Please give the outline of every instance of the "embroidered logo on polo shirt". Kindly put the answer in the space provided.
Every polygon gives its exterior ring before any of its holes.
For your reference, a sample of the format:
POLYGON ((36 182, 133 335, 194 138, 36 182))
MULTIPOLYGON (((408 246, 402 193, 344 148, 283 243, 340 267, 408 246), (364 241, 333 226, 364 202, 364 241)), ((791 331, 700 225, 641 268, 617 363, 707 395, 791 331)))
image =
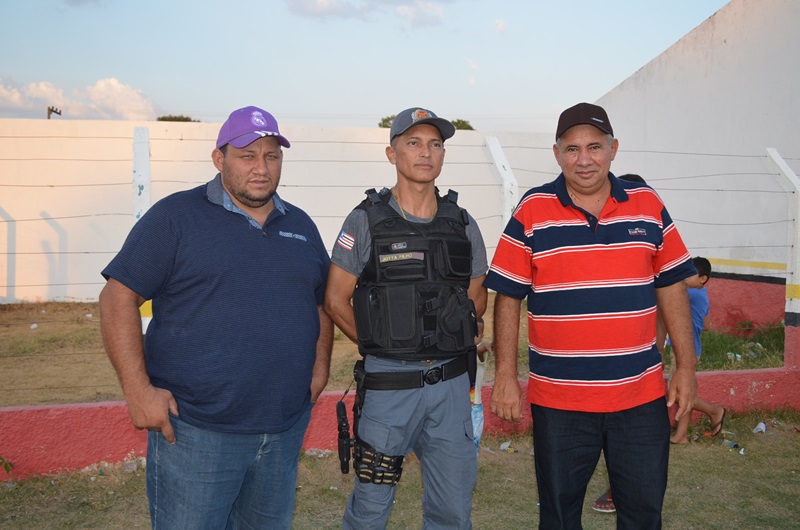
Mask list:
POLYGON ((284 237, 296 239, 304 241, 308 241, 307 240, 306 236, 299 234, 294 233, 290 232, 280 231, 278 232, 281 237, 284 237))
POLYGON ((629 229, 628 231, 629 235, 634 236, 646 236, 646 230, 642 228, 637 228, 633 229, 629 229))

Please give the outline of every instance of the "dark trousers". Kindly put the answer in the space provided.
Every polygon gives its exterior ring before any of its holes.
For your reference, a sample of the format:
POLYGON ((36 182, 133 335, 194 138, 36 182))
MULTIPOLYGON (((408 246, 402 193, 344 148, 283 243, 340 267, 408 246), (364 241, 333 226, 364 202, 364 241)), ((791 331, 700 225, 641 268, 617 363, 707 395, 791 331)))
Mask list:
POLYGON ((536 476, 540 499, 540 529, 580 529, 582 511, 587 485, 596 467, 601 451, 605 454, 616 512, 618 529, 661 529, 661 513, 667 482, 670 426, 665 397, 629 410, 611 413, 590 413, 561 410, 531 405, 533 426, 536 476))

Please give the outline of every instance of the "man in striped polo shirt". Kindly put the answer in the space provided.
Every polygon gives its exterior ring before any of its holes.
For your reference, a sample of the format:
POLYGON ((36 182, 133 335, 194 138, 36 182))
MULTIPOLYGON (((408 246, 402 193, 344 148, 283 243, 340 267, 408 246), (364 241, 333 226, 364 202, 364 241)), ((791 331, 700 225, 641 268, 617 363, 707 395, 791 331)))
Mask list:
POLYGON ((648 185, 621 181, 609 171, 619 145, 605 111, 596 105, 581 103, 564 111, 559 118, 553 151, 562 172, 554 182, 529 190, 522 198, 501 237, 484 285, 496 291, 495 314, 496 377, 490 410, 508 422, 521 420, 521 391, 517 375, 520 300, 527 297, 530 372, 528 390, 533 420, 536 474, 540 501, 540 528, 580 528, 585 490, 603 450, 617 509, 618 528, 660 528, 662 505, 667 482, 670 427, 667 407, 678 403, 677 417, 690 413, 696 398, 695 360, 689 304, 683 279, 696 274, 689 254, 660 197, 648 185), (666 398, 661 359, 656 343, 656 310, 663 318, 673 343, 678 365, 666 398))

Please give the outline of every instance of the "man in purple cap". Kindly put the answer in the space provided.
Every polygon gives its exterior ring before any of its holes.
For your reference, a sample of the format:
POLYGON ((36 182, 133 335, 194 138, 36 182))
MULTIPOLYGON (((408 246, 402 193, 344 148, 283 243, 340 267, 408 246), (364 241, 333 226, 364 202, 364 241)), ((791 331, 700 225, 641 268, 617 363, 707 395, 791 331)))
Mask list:
POLYGON ((536 474, 540 507, 540 528, 581 528, 581 515, 586 486, 603 451, 617 511, 617 529, 661 529, 661 512, 667 481, 670 427, 667 407, 678 403, 677 417, 691 413, 696 397, 695 358, 689 303, 684 279, 696 274, 690 256, 658 194, 645 184, 619 180, 609 171, 619 146, 604 108, 582 102, 564 111, 559 118, 553 152, 562 172, 556 180, 525 193, 502 234, 484 285, 497 292, 494 309, 496 372, 490 410, 507 421, 518 422, 521 416, 521 390, 517 375, 520 299, 527 298, 529 362, 528 398, 532 410, 536 474), (666 399, 661 356, 656 346, 656 311, 664 321, 675 346, 677 368, 666 399))
POLYGON ((134 426, 148 430, 147 487, 152 527, 172 529, 207 528, 291 528, 299 453, 315 400, 328 382, 333 324, 322 308, 329 258, 315 224, 305 212, 281 199, 276 191, 281 177, 283 147, 290 147, 272 114, 253 106, 233 111, 221 128, 211 159, 219 172, 209 183, 167 197, 155 203, 133 228, 119 253, 101 273, 108 281, 100 296, 102 338, 122 388, 134 426), (152 300, 153 317, 143 342, 138 308, 146 300, 152 300))
POLYGON ((457 194, 452 190, 440 198, 434 182, 442 170, 445 153, 444 142, 456 133, 452 123, 418 106, 398 113, 391 126, 386 156, 397 172, 393 189, 367 190, 367 197, 346 219, 333 252, 324 305, 336 324, 357 345, 364 359, 356 363, 357 394, 355 411, 353 462, 357 478, 343 518, 345 530, 386 529, 405 456, 413 450, 421 463, 423 482, 423 528, 467 529, 471 527, 472 492, 477 478, 477 460, 472 430, 469 371, 475 378, 477 322, 486 308, 486 290, 481 286, 488 265, 484 243, 475 220, 457 204, 457 194))

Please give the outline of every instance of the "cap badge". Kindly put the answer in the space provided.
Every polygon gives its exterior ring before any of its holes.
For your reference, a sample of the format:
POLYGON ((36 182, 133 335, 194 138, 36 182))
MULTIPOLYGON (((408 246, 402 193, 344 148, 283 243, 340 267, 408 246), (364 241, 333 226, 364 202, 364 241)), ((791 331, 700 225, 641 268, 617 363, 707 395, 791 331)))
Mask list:
POLYGON ((415 122, 420 120, 427 119, 431 117, 429 113, 426 111, 422 109, 416 109, 412 114, 412 121, 415 122))
POLYGON ((266 120, 262 113, 258 111, 254 111, 251 116, 251 122, 255 125, 261 127, 265 126, 266 124, 266 120))

